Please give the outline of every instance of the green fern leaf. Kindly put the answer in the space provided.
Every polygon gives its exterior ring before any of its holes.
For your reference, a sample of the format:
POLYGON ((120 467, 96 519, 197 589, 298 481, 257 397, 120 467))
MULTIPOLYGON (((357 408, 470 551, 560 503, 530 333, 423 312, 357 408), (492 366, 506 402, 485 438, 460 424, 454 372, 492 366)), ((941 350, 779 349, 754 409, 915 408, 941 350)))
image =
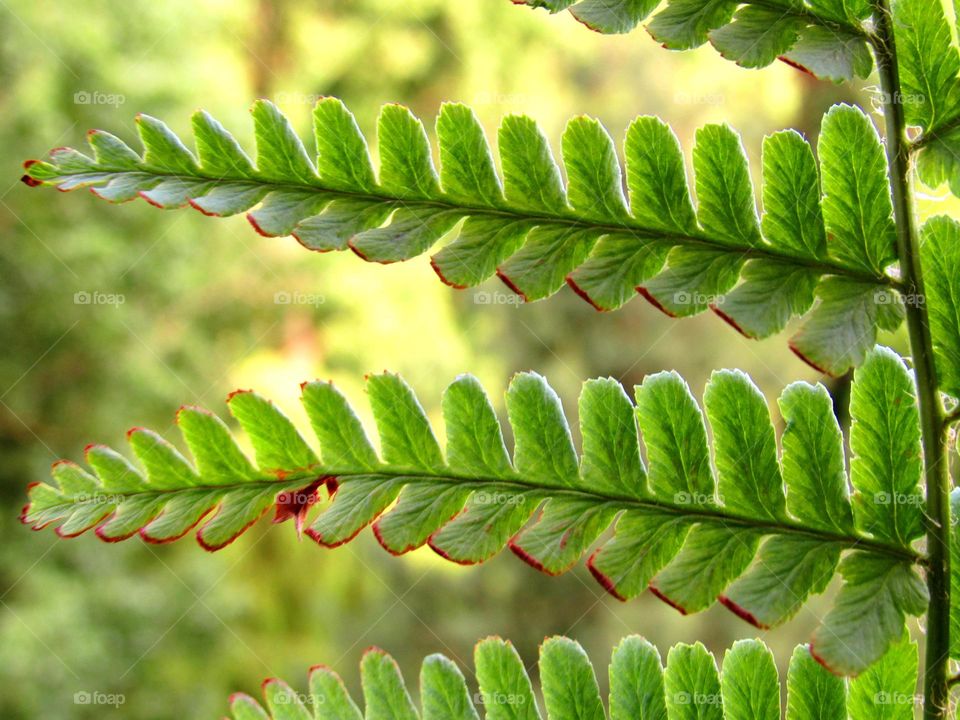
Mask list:
POLYGON ((807 647, 798 646, 794 651, 790 660, 786 684, 787 694, 786 720, 847 720, 846 701, 846 684, 843 679, 831 673, 825 672, 823 667, 813 658, 807 647))
POLYGON ((893 5, 895 39, 897 46, 902 90, 905 96, 901 99, 907 123, 932 131, 960 117, 960 55, 952 39, 949 25, 941 3, 932 3, 921 0, 897 0, 893 5))
POLYGON ((840 0, 812 0, 807 3, 785 2, 761 2, 740 4, 732 0, 668 0, 659 12, 654 13, 662 4, 656 0, 513 0, 518 4, 547 8, 551 13, 568 9, 576 19, 591 29, 604 33, 626 33, 654 14, 646 28, 656 40, 671 49, 688 49, 700 46, 709 40, 722 56, 744 67, 764 67, 783 57, 818 76, 836 81, 868 77, 873 66, 862 23, 871 13, 871 4, 861 1, 848 3, 840 0))
POLYGON ((839 565, 846 582, 814 645, 819 657, 836 670, 853 674, 878 658, 901 633, 906 616, 923 612, 927 593, 913 565, 923 558, 911 546, 920 535, 924 499, 919 488, 918 416, 912 378, 898 356, 880 347, 855 374, 851 404, 852 498, 848 491, 840 433, 825 389, 800 383, 789 386, 779 400, 787 423, 780 453, 765 399, 744 373, 715 372, 704 393, 706 418, 683 380, 673 372, 649 376, 636 390, 635 406, 615 380, 591 380, 584 385, 579 405, 582 452, 576 450, 559 399, 543 378, 530 372, 515 376, 505 396, 515 449, 509 456, 491 403, 475 379, 464 375, 450 385, 442 401, 448 450, 444 454, 414 393, 398 376, 385 374, 368 377, 368 392, 379 435, 379 457, 345 399, 329 382, 303 385, 303 402, 321 445, 317 454, 275 405, 248 390, 231 394, 227 405, 254 448, 255 464, 245 457, 222 421, 200 409, 183 408, 178 419, 194 465, 156 434, 136 428, 128 439, 146 474, 114 451, 98 445, 87 450, 93 475, 68 462, 54 465, 54 485, 33 485, 22 520, 37 528, 55 523, 61 536, 74 536, 94 527, 101 538, 115 542, 137 533, 150 542, 171 542, 196 525, 198 542, 210 551, 228 544, 273 506, 277 521, 291 519, 319 544, 330 547, 349 541, 369 523, 383 548, 398 555, 427 544, 447 559, 466 564, 484 561, 508 546, 526 562, 551 575, 565 572, 596 544, 587 566, 607 590, 623 600, 649 589, 685 614, 706 609, 718 600, 749 622, 766 629, 793 617, 809 596, 823 591, 839 565), (308 516, 323 487, 336 494, 311 521, 308 516), (645 469, 640 452, 641 433, 650 465, 645 469), (707 439, 706 420, 713 431, 713 461, 707 439), (614 537, 596 542, 613 525, 614 537))
MULTIPOLYGON (((775 720, 780 717, 780 682, 771 651, 759 640, 739 640, 724 656, 721 669, 703 645, 678 645, 670 649, 665 669, 657 648, 640 636, 627 636, 614 648, 609 667, 609 720, 755 720, 775 720)), ((507 641, 490 637, 476 644, 474 656, 478 693, 472 694, 472 687, 456 664, 439 654, 426 657, 421 668, 419 693, 423 720, 477 720, 481 706, 487 720, 605 720, 606 715, 593 666, 579 643, 564 637, 551 637, 541 645, 538 666, 545 713, 540 712, 530 675, 515 648, 507 641)), ((917 645, 903 637, 878 663, 849 683, 829 673, 813 659, 807 647, 797 647, 791 658, 787 681, 787 720, 876 720, 912 719, 917 679, 917 645)), ((302 696, 281 680, 271 679, 263 683, 264 706, 241 692, 230 697, 232 720, 386 720, 416 720, 420 716, 395 662, 383 651, 372 647, 360 662, 364 713, 351 698, 338 675, 327 666, 313 666, 309 676, 309 694, 302 696)))
POLYGON ((960 297, 957 292, 956 279, 960 273, 960 223, 945 216, 938 216, 929 220, 922 228, 921 258, 925 273, 925 297, 909 298, 913 302, 925 304, 929 315, 939 386, 942 391, 960 399, 960 297))
POLYGON ((818 168, 810 145, 795 132, 778 133, 765 140, 763 152, 763 218, 758 217, 747 159, 737 135, 725 125, 700 128, 693 153, 698 207, 692 205, 679 144, 670 129, 656 118, 640 118, 631 125, 625 141, 627 201, 621 189, 623 174, 612 139, 595 119, 572 119, 562 138, 567 187, 544 136, 529 117, 506 117, 499 131, 502 182, 479 123, 468 107, 444 104, 437 122, 441 173, 435 172, 424 128, 404 107, 385 106, 378 124, 381 165, 376 174, 356 122, 340 101, 329 97, 317 104, 313 118, 318 154, 315 164, 283 115, 267 101, 255 102, 256 167, 220 125, 203 112, 193 118, 198 160, 161 122, 141 115, 137 123, 146 152, 142 158, 116 138, 100 131, 90 134, 93 159, 67 148, 53 151, 49 163, 28 163, 29 180, 68 190, 86 186, 114 203, 141 196, 160 208, 190 205, 211 216, 245 213, 259 233, 270 236, 293 235, 307 248, 321 251, 350 249, 366 260, 390 264, 424 254, 444 236, 453 238, 430 259, 441 279, 457 288, 476 285, 496 274, 527 301, 549 297, 566 284, 599 309, 616 309, 639 292, 671 316, 689 316, 711 309, 748 337, 765 337, 781 331, 794 316, 809 316, 790 346, 819 370, 837 375, 860 363, 881 329, 895 329, 903 319, 894 279, 886 274, 896 259, 886 163, 879 137, 869 119, 854 107, 838 106, 825 115, 818 168))
POLYGON ((917 172, 922 182, 933 188, 946 183, 953 195, 960 196, 960 83, 960 57, 942 4, 924 2, 920 0, 897 0, 893 5, 895 39, 899 50, 901 83, 903 90, 902 104, 907 122, 920 128, 923 134, 912 145, 918 152, 916 159, 917 172))

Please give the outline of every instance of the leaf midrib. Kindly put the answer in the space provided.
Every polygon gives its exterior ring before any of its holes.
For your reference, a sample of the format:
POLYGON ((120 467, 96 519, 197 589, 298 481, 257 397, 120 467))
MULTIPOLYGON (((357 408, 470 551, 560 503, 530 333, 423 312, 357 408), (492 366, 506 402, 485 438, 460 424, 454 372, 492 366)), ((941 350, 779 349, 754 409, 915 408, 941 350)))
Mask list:
MULTIPOLYGON (((414 469, 408 470, 379 468, 375 470, 341 472, 316 467, 296 473, 289 473, 283 479, 261 478, 229 484, 187 486, 183 488, 128 492, 102 490, 99 494, 130 499, 147 494, 159 495, 202 490, 227 492, 257 485, 277 485, 288 486, 301 482, 307 485, 310 481, 326 477, 336 478, 341 484, 350 482, 351 478, 381 478, 385 480, 408 479, 409 483, 420 481, 450 484, 456 483, 505 486, 521 493, 543 493, 542 501, 566 496, 579 499, 616 505, 619 512, 634 509, 652 510, 672 514, 693 522, 713 521, 759 531, 768 535, 796 535, 844 545, 849 549, 866 550, 912 563, 924 564, 926 557, 918 552, 861 536, 827 532, 790 521, 769 522, 704 506, 691 510, 689 505, 680 506, 652 497, 640 498, 579 488, 528 482, 518 477, 504 478, 462 475, 452 472, 442 475, 414 469)), ((64 507, 77 506, 83 502, 62 503, 64 507)))
MULTIPOLYGON (((900 288, 897 279, 884 274, 878 275, 835 262, 804 257, 779 250, 773 246, 759 247, 715 239, 705 234, 677 233, 626 222, 605 222, 577 217, 574 210, 567 216, 554 215, 506 207, 491 207, 454 202, 443 199, 409 198, 328 188, 318 184, 302 184, 245 177, 233 177, 210 175, 200 172, 195 175, 184 175, 160 171, 146 167, 126 170, 109 169, 86 172, 64 172, 58 177, 72 177, 137 174, 181 180, 204 180, 219 183, 240 183, 352 198, 389 204, 417 205, 458 212, 466 216, 484 215, 536 222, 540 225, 547 224, 594 228, 609 235, 629 233, 646 239, 664 241, 676 246, 689 245, 738 254, 746 259, 763 259, 810 268, 822 275, 839 275, 878 285, 900 288)), ((57 165, 51 165, 59 172, 57 165)))

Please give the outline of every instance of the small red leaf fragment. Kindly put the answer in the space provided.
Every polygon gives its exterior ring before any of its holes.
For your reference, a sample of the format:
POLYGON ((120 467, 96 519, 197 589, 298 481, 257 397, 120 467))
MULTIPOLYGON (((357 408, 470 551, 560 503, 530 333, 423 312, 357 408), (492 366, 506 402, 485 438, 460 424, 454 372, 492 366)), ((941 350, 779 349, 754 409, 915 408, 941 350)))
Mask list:
POLYGON ((322 486, 329 487, 329 482, 335 478, 329 477, 322 477, 313 481, 301 489, 281 492, 276 498, 276 510, 273 522, 280 523, 293 518, 298 537, 302 536, 303 528, 309 508, 318 501, 318 489, 322 486))

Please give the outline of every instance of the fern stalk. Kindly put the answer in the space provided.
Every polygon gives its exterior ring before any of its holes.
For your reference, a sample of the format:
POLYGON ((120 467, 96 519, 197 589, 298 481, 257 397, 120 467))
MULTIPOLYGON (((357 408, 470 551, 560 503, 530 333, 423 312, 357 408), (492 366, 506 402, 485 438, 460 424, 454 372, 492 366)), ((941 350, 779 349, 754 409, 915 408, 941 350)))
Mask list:
POLYGON ((875 33, 871 40, 875 52, 883 104, 898 255, 906 307, 906 318, 917 387, 926 488, 927 580, 930 599, 928 608, 924 684, 924 720, 939 720, 947 717, 949 709, 950 679, 949 666, 950 644, 950 487, 946 454, 947 423, 940 398, 921 267, 914 207, 910 184, 910 163, 911 147, 906 135, 906 125, 892 16, 889 0, 874 0, 875 33))

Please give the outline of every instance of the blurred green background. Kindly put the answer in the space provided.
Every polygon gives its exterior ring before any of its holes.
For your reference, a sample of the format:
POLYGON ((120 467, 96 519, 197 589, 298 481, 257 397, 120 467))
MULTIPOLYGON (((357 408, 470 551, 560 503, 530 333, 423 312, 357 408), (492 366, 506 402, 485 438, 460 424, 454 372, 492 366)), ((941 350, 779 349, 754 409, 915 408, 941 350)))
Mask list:
MULTIPOLYGON (((757 343, 743 339, 710 314, 680 322, 668 320, 639 298, 617 313, 599 314, 566 289, 550 301, 527 306, 482 303, 475 290, 456 292, 438 283, 425 258, 389 268, 364 264, 355 257, 309 254, 290 239, 261 239, 239 218, 211 221, 190 210, 160 212, 139 201, 114 208, 87 195, 31 190, 17 181, 20 163, 59 145, 82 146, 85 130, 101 126, 134 143, 133 118, 138 110, 161 117, 183 134, 196 107, 209 109, 252 148, 246 108, 254 97, 271 97, 309 137, 308 112, 319 94, 343 97, 370 134, 382 102, 406 103, 430 125, 443 99, 471 103, 493 137, 500 116, 519 111, 537 118, 556 147, 566 119, 581 112, 598 117, 618 140, 634 115, 654 113, 672 123, 689 155, 696 126, 726 120, 742 132, 749 155, 757 161, 763 134, 791 125, 815 138, 821 112, 838 100, 869 103, 869 90, 820 83, 782 64, 763 71, 743 71, 705 49, 680 55, 663 51, 642 30, 612 39, 592 34, 566 14, 553 17, 496 0, 271 0, 60 0, 1 0, 0 5, 0 165, 4 170, 0 187, 0 493, 0 718, 212 718, 224 715, 230 691, 256 692, 261 678, 281 675, 302 688, 309 665, 326 662, 358 688, 357 662, 364 648, 375 643, 394 654, 412 681, 424 654, 443 651, 470 672, 472 643, 489 633, 510 637, 531 663, 544 636, 566 633, 583 643, 602 669, 618 637, 640 632, 661 647, 701 638, 715 653, 756 631, 722 608, 685 619, 649 595, 625 605, 606 595, 581 566, 561 578, 547 579, 507 553, 479 569, 445 564, 427 549, 393 560, 367 534, 336 552, 297 539, 290 524, 271 528, 266 520, 225 550, 209 556, 188 539, 172 546, 148 546, 136 540, 107 547, 91 535, 70 541, 26 530, 15 520, 28 482, 43 479, 57 457, 79 458, 88 441, 120 445, 127 427, 147 424, 179 443, 171 421, 181 403, 200 403, 224 415, 223 398, 233 387, 256 387, 301 421, 297 395, 301 380, 332 377, 364 411, 363 374, 387 368, 402 372, 435 418, 443 386, 462 371, 478 374, 498 403, 512 373, 528 368, 545 374, 572 410, 583 378, 610 374, 630 387, 649 372, 677 368, 699 395, 712 368, 746 369, 772 400, 793 379, 817 380, 817 375, 788 352, 784 336, 757 343), (118 708, 75 703, 82 692, 124 695, 118 708), (122 305, 77 304, 81 292, 123 295, 122 305), (276 304, 276 293, 301 293, 323 299, 313 304, 276 304)), ((793 645, 807 638, 825 604, 815 601, 785 628, 764 634, 783 668, 793 645)), ((924 211, 942 211, 945 201, 932 191, 925 194, 924 211)), ((830 382, 843 408, 846 382, 830 382)), ((494 283, 480 291, 507 294, 494 283)))

